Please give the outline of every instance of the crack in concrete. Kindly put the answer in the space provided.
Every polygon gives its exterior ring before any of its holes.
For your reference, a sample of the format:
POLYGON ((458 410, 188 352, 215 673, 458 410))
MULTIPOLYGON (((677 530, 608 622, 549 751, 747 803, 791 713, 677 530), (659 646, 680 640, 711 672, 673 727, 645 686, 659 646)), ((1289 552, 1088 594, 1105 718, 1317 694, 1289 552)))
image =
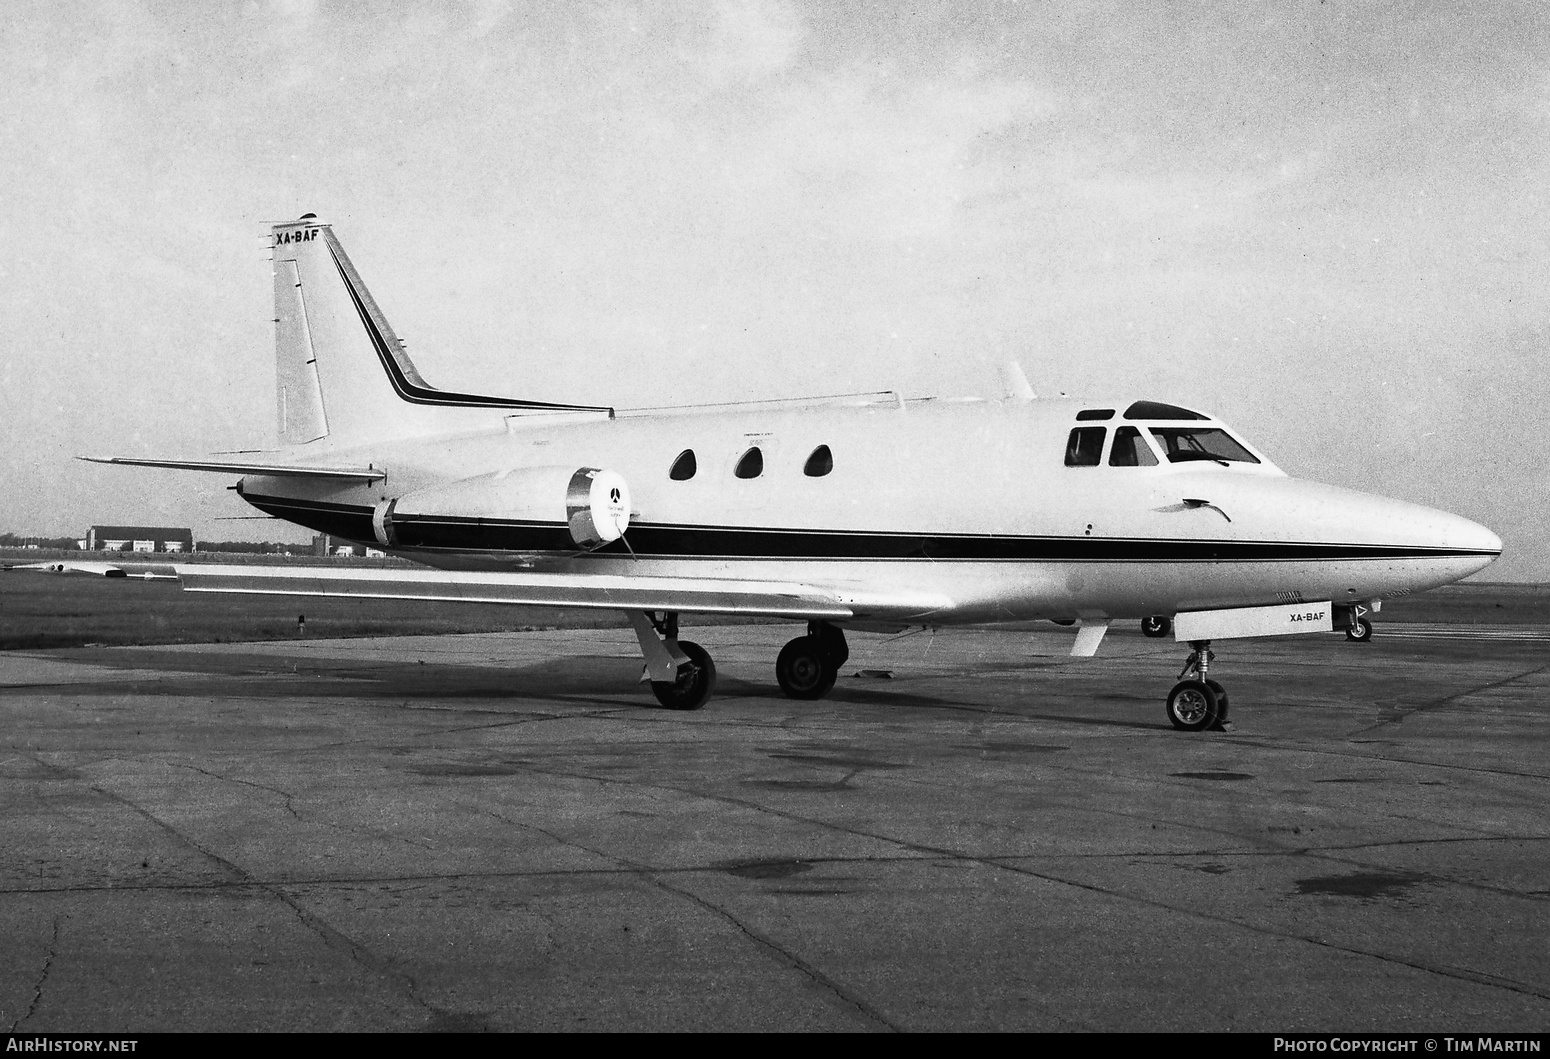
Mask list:
MULTIPOLYGON (((678 872, 661 872, 646 865, 596 849, 533 824, 513 820, 498 812, 479 806, 463 805, 493 817, 511 826, 545 835, 558 844, 582 851, 623 867, 626 873, 641 879, 662 890, 686 900, 722 919, 779 962, 796 971, 847 1008, 873 1023, 894 1032, 900 1029, 864 1000, 852 994, 808 962, 768 937, 754 930, 726 909, 682 887, 671 885, 661 876, 678 872)), ((697 875, 708 869, 694 868, 691 873, 697 875)))
MULTIPOLYGON (((1228 917, 1211 914, 1194 907, 1178 906, 1151 898, 1021 867, 1000 859, 899 839, 892 836, 852 828, 775 809, 742 799, 687 788, 547 770, 530 766, 536 771, 606 784, 617 784, 653 788, 718 801, 845 834, 886 842, 931 857, 986 866, 1143 905, 1234 927, 1264 936, 1304 942, 1333 950, 1379 960, 1446 977, 1469 981, 1543 999, 1550 999, 1550 989, 1482 973, 1413 961, 1389 954, 1328 942, 1313 936, 1261 926, 1228 917)), ((1337 863, 1343 863, 1339 858, 1327 858, 1337 863)))
POLYGON ((181 763, 172 763, 172 767, 188 769, 217 780, 250 787, 279 795, 284 799, 283 805, 286 811, 296 820, 300 823, 301 819, 292 805, 293 793, 252 781, 221 775, 191 764, 181 763))
POLYGON ((650 869, 642 868, 642 875, 655 885, 685 899, 725 920, 751 941, 781 962, 808 978, 811 983, 819 987, 866 1019, 892 1032, 900 1032, 901 1028, 890 1021, 883 1014, 859 997, 854 995, 808 962, 768 937, 752 929, 725 908, 686 889, 669 885, 656 877, 650 869))
POLYGON ((419 995, 420 985, 409 975, 393 967, 390 961, 376 954, 304 908, 278 885, 259 880, 237 864, 213 852, 134 802, 109 790, 87 782, 72 770, 51 764, 34 755, 40 765, 64 777, 81 783, 89 790, 108 800, 124 806, 236 878, 225 889, 243 887, 264 892, 288 907, 302 925, 317 936, 329 950, 342 952, 354 962, 381 977, 397 981, 410 1000, 433 1016, 438 1011, 419 995))
MULTIPOLYGON (((216 892, 257 888, 285 888, 293 890, 315 887, 380 885, 547 878, 596 878, 637 874, 643 869, 662 876, 693 875, 722 870, 721 865, 700 865, 678 868, 632 866, 616 857, 559 838, 555 840, 612 861, 620 867, 602 868, 562 868, 357 876, 321 876, 260 879, 255 877, 227 882, 164 883, 83 885, 48 887, 0 887, 0 895, 24 895, 198 891, 216 892)), ((1391 870, 1391 865, 1329 855, 1330 851, 1370 848, 1358 845, 1347 847, 1310 847, 1274 850, 1200 848, 1163 852, 1140 850, 1106 853, 1008 853, 962 854, 951 859, 970 859, 1001 864, 1019 860, 1085 862, 1154 860, 1159 861, 1222 858, 1249 860, 1301 857, 1368 870, 1391 870)), ((925 848, 904 855, 801 856, 802 863, 819 866, 918 864, 942 858, 925 848)), ((1429 881, 1509 896, 1536 900, 1550 895, 1550 890, 1519 891, 1426 873, 1429 881)), ((1372 848, 1430 843, 1497 841, 1465 838, 1370 844, 1372 848)), ((513 826, 522 826, 555 837, 532 825, 523 825, 491 811, 474 807, 513 826)), ((825 823, 828 828, 858 837, 882 837, 825 823)), ((824 824, 820 821, 789 818, 801 822, 824 824)), ((1524 841, 1510 836, 1499 841, 1524 841)))
MULTIPOLYGON (((1001 869, 1035 878, 1212 922, 1233 927, 1266 937, 1303 942, 1315 946, 1441 976, 1493 987, 1536 998, 1550 1000, 1550 989, 1463 968, 1428 963, 1374 950, 1328 941, 1313 935, 1260 926, 1193 908, 1175 906, 1165 902, 1013 865, 984 861, 1001 869)), ((965 857, 971 862, 980 858, 965 857)))
MULTIPOLYGON (((243 879, 229 884, 207 884, 203 888, 259 888, 285 902, 304 925, 332 948, 345 950, 355 962, 383 976, 399 980, 415 1003, 434 1015, 439 1011, 420 997, 415 979, 305 910, 280 887, 353 885, 371 881, 403 881, 590 874, 627 874, 644 879, 723 918, 750 939, 861 1014, 890 1029, 897 1029, 887 1019, 796 955, 746 926, 728 911, 680 887, 669 885, 663 876, 704 873, 709 868, 651 869, 475 805, 477 810, 513 826, 532 831, 621 866, 618 870, 607 872, 550 871, 527 873, 462 873, 454 875, 398 876, 385 880, 329 879, 278 884, 257 880, 232 863, 207 850, 131 802, 93 786, 92 790, 124 805, 243 879)), ((741 799, 675 787, 539 769, 533 770, 606 784, 645 786, 717 800, 849 835, 890 842, 916 855, 895 857, 811 858, 815 862, 862 863, 916 862, 926 858, 980 864, 1019 875, 1230 926, 1264 936, 1299 941, 1319 947, 1542 999, 1550 999, 1550 991, 1498 976, 1463 968, 1432 964, 1354 946, 1342 945, 1311 935, 1270 928, 1078 880, 1012 863, 1011 858, 980 855, 919 843, 784 812, 741 799)), ((1348 859, 1330 857, 1307 848, 1303 854, 1337 863, 1371 867, 1348 859)), ((59 772, 68 771, 39 760, 41 766, 59 772)), ((1284 855, 1295 851, 1257 853, 1261 856, 1284 855)))
POLYGON ((52 924, 52 933, 48 950, 45 955, 40 975, 33 988, 33 995, 27 1010, 10 1024, 8 1032, 15 1034, 22 1023, 33 1017, 41 1003, 45 986, 51 972, 52 964, 57 954, 62 915, 55 915, 52 924))
POLYGON ((1349 738, 1365 734, 1392 724, 1400 724, 1411 715, 1444 706, 1470 696, 1512 684, 1527 678, 1550 670, 1550 664, 1546 664, 1525 671, 1512 676, 1493 681, 1410 707, 1400 705, 1384 708, 1386 715, 1372 724, 1352 732, 1349 738))
POLYGON ((413 976, 396 966, 390 958, 382 956, 330 925, 320 917, 308 911, 292 896, 276 886, 257 884, 261 889, 277 898, 292 911, 300 924, 320 938, 328 949, 346 954, 351 961, 383 978, 399 982, 410 1000, 432 1016, 445 1014, 421 996, 421 986, 413 976))
MULTIPOLYGON (((1204 913, 1194 908, 1180 908, 1167 903, 1113 889, 1084 883, 1005 862, 1007 858, 978 856, 961 851, 945 849, 904 841, 891 837, 778 810, 744 800, 687 788, 637 782, 610 777, 539 768, 528 765, 533 771, 586 780, 597 783, 649 787, 712 799, 843 833, 894 843, 907 850, 915 850, 922 855, 972 863, 978 863, 1057 884, 1091 891, 1121 900, 1130 901, 1237 927, 1264 935, 1301 941, 1325 948, 1371 958, 1427 972, 1461 979, 1496 988, 1500 988, 1542 998, 1548 995, 1531 985, 1468 969, 1422 963, 1387 954, 1333 943, 1318 937, 1259 927, 1227 917, 1204 913)), ((811 976, 819 973, 803 964, 800 960, 771 941, 752 932, 727 911, 704 901, 693 894, 667 884, 660 876, 678 873, 672 870, 661 872, 614 858, 576 843, 567 841, 541 828, 512 821, 496 813, 490 813, 512 826, 522 827, 542 833, 556 841, 591 853, 627 867, 628 873, 644 878, 665 890, 702 906, 725 919, 755 942, 766 947, 774 954, 811 976)), ((1358 731, 1356 736, 1390 724, 1401 723, 1409 714, 1446 705, 1476 694, 1513 683, 1542 672, 1550 666, 1541 666, 1502 680, 1494 681, 1413 707, 1358 731)), ((481 729, 514 726, 542 720, 569 719, 581 720, 590 717, 608 718, 623 711, 612 709, 604 711, 588 711, 583 713, 510 719, 495 724, 466 726, 446 729, 449 733, 481 729)), ((133 809, 206 855, 242 874, 241 869, 209 853, 137 806, 97 788, 91 789, 128 804, 133 809)), ((1541 776, 1433 762, 1407 762, 1430 767, 1542 779, 1541 776)), ((1299 850, 1266 850, 1241 855, 1269 856, 1301 853, 1329 860, 1336 863, 1360 863, 1328 856, 1311 847, 1303 847, 1299 850)), ((315 931, 333 929, 320 921, 318 927, 308 922, 301 908, 273 888, 275 884, 257 883, 263 888, 285 900, 308 927, 315 931)), ((334 935, 349 947, 353 958, 364 963, 363 956, 378 959, 367 950, 359 948, 345 936, 335 931, 334 935)), ((872 861, 920 861, 920 856, 906 857, 823 858, 857 862, 872 861)), ((1483 836, 1478 838, 1419 840, 1439 842, 1460 841, 1498 841, 1513 840, 1515 836, 1483 836)), ((393 974, 407 983, 412 995, 418 987, 413 978, 389 967, 383 973, 393 974)), ((1353 753, 1334 756, 1397 763, 1401 760, 1353 753)), ((1234 746, 1255 745, 1265 749, 1287 750, 1284 746, 1269 745, 1262 742, 1250 743, 1235 741, 1234 746)), ((428 879, 488 877, 488 873, 472 873, 467 875, 420 877, 428 879)), ((627 714, 621 719, 628 721, 638 720, 642 722, 656 720, 653 716, 634 717, 627 714)), ((752 727, 787 727, 789 719, 775 724, 747 726, 752 727)), ((823 983, 838 996, 843 997, 836 987, 825 979, 823 983)), ((333 745, 353 745, 367 740, 349 740, 333 745)), ((290 797, 285 792, 255 784, 248 785, 260 787, 290 797)), ((436 1010, 415 996, 416 1001, 429 1010, 436 1010)), ((1190 854, 1161 854, 1157 856, 1186 856, 1190 854)), ((341 880, 323 880, 328 884, 339 884, 341 880)), ((569 875, 575 872, 535 873, 569 875)), ((1210 851, 1208 855, 1221 856, 1221 851, 1210 851)), ((943 702, 947 709, 961 708, 943 702)), ((700 872, 705 868, 677 870, 700 872)), ((1412 844, 1396 841, 1384 845, 1412 844)), ((287 810, 296 815, 287 802, 287 810)), ((48 966, 46 962, 44 976, 46 980, 48 966)), ((57 940, 58 924, 56 919, 55 932, 57 940)), ((523 873, 492 873, 498 875, 523 873)), ((879 1017, 884 1026, 889 1024, 879 1017)))
MULTIPOLYGON (((1390 872, 1397 869, 1391 864, 1330 855, 1333 850, 1360 850, 1368 847, 1358 845, 1347 847, 1311 847, 1281 851, 1226 850, 1201 850, 1162 853, 1141 851, 1131 854, 1106 854, 1094 859, 1119 859, 1135 861, 1166 861, 1208 858, 1239 860, 1266 860, 1284 857, 1296 857, 1371 872, 1390 872)), ((1541 894, 1535 891, 1517 890, 1429 872, 1412 872, 1417 881, 1508 897, 1538 900, 1541 894)), ((1407 843, 1375 843, 1374 847, 1398 845, 1422 845, 1431 842, 1451 842, 1522 841, 1514 838, 1497 839, 1461 839, 1417 840, 1407 843)), ((1018 855, 1004 858, 989 857, 997 860, 1036 859, 1028 856, 1018 855)), ((1060 856, 1038 858, 1050 860, 1076 860, 1085 858, 1060 856)))
MULTIPOLYGON (((623 707, 608 708, 567 714, 537 714, 512 717, 507 713, 502 721, 479 724, 468 724, 403 733, 401 739, 424 739, 449 734, 458 734, 504 728, 512 728, 532 724, 592 718, 606 718, 623 711, 623 707)), ((344 747, 375 746, 381 742, 380 735, 318 743, 305 748, 303 752, 312 753, 344 747)), ((425 708, 403 703, 395 708, 399 711, 429 715, 437 713, 482 713, 499 714, 498 710, 477 710, 466 707, 447 707, 425 708)), ((265 751, 273 755, 281 751, 265 751)))
MULTIPOLYGON (((835 824, 781 811, 759 803, 723 794, 714 794, 690 788, 668 786, 544 768, 529 762, 525 765, 532 771, 569 778, 645 787, 702 797, 808 824, 816 823, 851 835, 886 840, 926 855, 934 855, 937 851, 930 847, 915 847, 891 837, 845 829, 835 824)), ((1150 816, 1101 806, 1086 802, 1070 801, 1066 806, 1131 822, 1159 823, 1165 826, 1216 835, 1257 848, 1253 851, 1267 856, 1316 854, 1319 847, 1284 844, 1262 835, 1245 836, 1240 833, 1193 822, 1159 821, 1150 816)), ((1518 836, 1493 835, 1487 831, 1458 837, 1460 841, 1492 841, 1500 839, 1512 840, 1518 836)), ((900 784, 916 782, 906 775, 893 773, 879 781, 900 784)), ((1081 774, 1090 770, 1059 765, 1049 767, 1081 774)), ((1188 853, 1180 855, 1218 855, 1219 849, 1206 854, 1188 853)), ((1460 881, 1457 885, 1470 887, 1474 884, 1460 881)), ((1337 858, 1329 858, 1337 863, 1342 862, 1337 858)))
POLYGON ((1311 756, 1328 757, 1343 761, 1347 760, 1367 763, 1408 765, 1474 774, 1538 780, 1550 779, 1550 774, 1518 771, 1458 763, 1414 759, 1405 757, 1308 747, 1295 744, 1284 744, 1251 738, 1234 739, 1234 746, 1282 752, 1307 754, 1311 756))

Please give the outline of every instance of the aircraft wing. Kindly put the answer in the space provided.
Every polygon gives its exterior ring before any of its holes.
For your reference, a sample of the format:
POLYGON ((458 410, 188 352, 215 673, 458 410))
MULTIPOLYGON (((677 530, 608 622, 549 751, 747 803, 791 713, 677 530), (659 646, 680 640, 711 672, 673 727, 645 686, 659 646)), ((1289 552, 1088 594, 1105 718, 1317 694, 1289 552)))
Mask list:
POLYGON ((835 592, 799 583, 712 578, 555 573, 518 573, 421 570, 340 569, 313 567, 253 567, 233 565, 178 564, 175 569, 186 591, 538 605, 632 611, 667 611, 838 620, 854 617, 855 609, 835 592))
POLYGON ((167 564, 122 565, 108 562, 88 561, 56 561, 21 564, 5 564, 6 571, 96 575, 112 578, 130 578, 144 580, 179 580, 172 566, 167 564))
POLYGON ((338 480, 353 480, 374 481, 386 478, 386 472, 375 468, 306 466, 267 463, 259 461, 241 461, 131 458, 77 456, 82 461, 116 465, 139 466, 247 475, 338 480))

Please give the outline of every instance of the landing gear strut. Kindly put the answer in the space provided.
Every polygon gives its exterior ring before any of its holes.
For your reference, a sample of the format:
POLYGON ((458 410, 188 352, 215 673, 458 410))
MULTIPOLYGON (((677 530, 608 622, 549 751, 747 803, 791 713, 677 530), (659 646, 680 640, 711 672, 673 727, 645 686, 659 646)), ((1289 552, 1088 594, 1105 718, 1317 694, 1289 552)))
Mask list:
POLYGON ((676 612, 664 612, 660 620, 651 612, 629 611, 628 616, 641 647, 646 664, 644 679, 650 681, 653 692, 660 703, 670 709, 693 710, 703 705, 713 691, 716 678, 715 666, 707 652, 697 644, 678 639, 678 616, 676 612))
POLYGON ((1366 617, 1376 608, 1377 604, 1370 605, 1361 603, 1355 603, 1347 607, 1337 607, 1335 615, 1337 623, 1343 619, 1345 626, 1345 636, 1348 641, 1360 643, 1370 642, 1373 634, 1373 623, 1366 617))
POLYGON ((848 647, 842 630, 828 622, 814 621, 808 623, 808 635, 792 639, 781 651, 776 662, 777 679, 784 693, 791 698, 814 700, 823 697, 834 685, 840 668, 849 657, 848 647))
POLYGON ((1180 675, 1180 680, 1169 693, 1166 705, 1168 718, 1174 727, 1184 731, 1227 730, 1228 696, 1220 684, 1208 677, 1209 664, 1215 657, 1208 640, 1190 641, 1191 652, 1180 675))

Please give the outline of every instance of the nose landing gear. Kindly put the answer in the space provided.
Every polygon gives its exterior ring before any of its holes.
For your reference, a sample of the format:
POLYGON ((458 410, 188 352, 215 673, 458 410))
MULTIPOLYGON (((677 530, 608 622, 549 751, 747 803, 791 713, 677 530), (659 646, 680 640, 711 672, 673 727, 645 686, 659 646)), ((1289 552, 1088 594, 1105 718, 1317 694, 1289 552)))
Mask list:
POLYGON ((1344 627, 1346 641, 1364 643, 1371 641, 1373 634, 1373 622, 1366 616, 1381 609, 1381 600, 1368 603, 1358 602, 1347 605, 1334 605, 1333 622, 1336 629, 1344 627))
POLYGON ((1168 694, 1166 710, 1170 723, 1177 729, 1188 731, 1217 730, 1224 731, 1231 730, 1228 720, 1228 695, 1220 684, 1208 677, 1209 663, 1215 659, 1208 640, 1189 641, 1192 651, 1179 675, 1181 679, 1168 694))

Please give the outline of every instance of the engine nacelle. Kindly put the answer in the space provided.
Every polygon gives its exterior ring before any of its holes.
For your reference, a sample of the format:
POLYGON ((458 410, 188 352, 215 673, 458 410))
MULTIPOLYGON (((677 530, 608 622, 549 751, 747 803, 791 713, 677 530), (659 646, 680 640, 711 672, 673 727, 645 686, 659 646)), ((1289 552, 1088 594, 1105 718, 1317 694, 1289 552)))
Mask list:
MULTIPOLYGON (((495 472, 415 491, 377 504, 372 515, 375 538, 386 547, 508 548, 501 538, 513 523, 563 525, 569 544, 588 550, 622 538, 628 527, 632 508, 628 484, 620 473, 600 468, 538 467, 495 472)), ((566 548, 565 540, 555 539, 552 546, 566 548)))
POLYGON ((591 548, 620 539, 628 528, 631 512, 630 496, 626 481, 619 473, 605 469, 581 468, 572 475, 566 492, 566 519, 571 538, 582 548, 591 548))

